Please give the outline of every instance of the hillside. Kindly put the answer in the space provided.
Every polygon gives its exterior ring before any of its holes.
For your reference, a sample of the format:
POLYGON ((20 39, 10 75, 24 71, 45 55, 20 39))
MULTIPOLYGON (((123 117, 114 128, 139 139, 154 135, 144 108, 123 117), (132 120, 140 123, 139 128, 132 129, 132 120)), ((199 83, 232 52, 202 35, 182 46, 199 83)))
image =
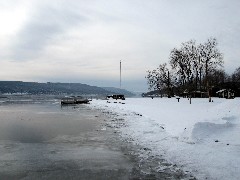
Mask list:
POLYGON ((124 89, 117 88, 111 87, 100 87, 106 90, 107 91, 111 92, 115 94, 122 94, 126 96, 135 96, 135 94, 131 92, 124 89))
POLYGON ((105 95, 110 94, 112 93, 102 88, 79 83, 49 83, 51 82, 45 83, 30 82, 14 81, 0 81, 0 93, 4 94, 5 93, 11 93, 9 94, 16 93, 37 94, 90 94, 105 95))

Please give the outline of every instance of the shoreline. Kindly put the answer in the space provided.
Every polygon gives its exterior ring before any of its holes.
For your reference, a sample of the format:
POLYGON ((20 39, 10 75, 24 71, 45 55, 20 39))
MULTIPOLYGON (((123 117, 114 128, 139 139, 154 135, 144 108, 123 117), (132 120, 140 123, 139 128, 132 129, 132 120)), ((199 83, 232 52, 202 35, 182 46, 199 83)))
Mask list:
MULTIPOLYGON (((239 120, 240 116, 239 109, 239 98, 229 99, 214 98, 210 104, 206 99, 196 98, 192 100, 191 106, 188 100, 183 98, 178 103, 176 99, 160 98, 151 99, 147 98, 129 98, 124 101, 124 104, 119 101, 114 100, 108 101, 98 100, 94 100, 91 106, 102 111, 107 111, 107 114, 112 114, 121 120, 114 120, 113 123, 120 123, 120 136, 133 144, 140 145, 146 153, 139 152, 140 157, 150 157, 148 156, 161 157, 171 164, 181 169, 185 173, 198 179, 238 179, 240 170, 240 159, 238 155, 240 125, 239 120)), ((158 171, 161 173, 163 168, 159 165, 158 171)))
MULTIPOLYGON (((105 123, 105 127, 117 135, 121 144, 123 152, 128 154, 132 158, 134 159, 135 163, 135 167, 136 171, 140 174, 139 178, 148 179, 185 179, 192 180, 196 179, 193 174, 189 171, 184 171, 181 167, 166 160, 163 155, 158 155, 154 154, 151 149, 138 143, 133 139, 126 134, 124 134, 124 130, 121 129, 128 125, 127 124, 127 117, 126 119, 127 114, 123 113, 123 116, 117 112, 111 110, 106 107, 97 107, 93 105, 88 105, 89 107, 100 112, 109 119, 105 123)), ((139 118, 139 114, 134 113, 131 117, 135 116, 135 118, 139 118)))

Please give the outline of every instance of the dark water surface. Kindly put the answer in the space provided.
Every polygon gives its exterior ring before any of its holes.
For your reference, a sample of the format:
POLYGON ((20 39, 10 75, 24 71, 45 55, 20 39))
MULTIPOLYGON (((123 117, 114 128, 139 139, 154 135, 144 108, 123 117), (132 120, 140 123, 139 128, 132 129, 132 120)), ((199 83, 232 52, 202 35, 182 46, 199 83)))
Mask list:
POLYGON ((110 139, 115 140, 114 135, 104 130, 101 130, 104 117, 98 112, 91 110, 86 105, 68 106, 60 106, 59 101, 55 100, 43 100, 21 99, 16 101, 12 100, 0 103, 0 179, 130 179, 132 168, 132 163, 126 155, 116 146, 112 147, 110 139))

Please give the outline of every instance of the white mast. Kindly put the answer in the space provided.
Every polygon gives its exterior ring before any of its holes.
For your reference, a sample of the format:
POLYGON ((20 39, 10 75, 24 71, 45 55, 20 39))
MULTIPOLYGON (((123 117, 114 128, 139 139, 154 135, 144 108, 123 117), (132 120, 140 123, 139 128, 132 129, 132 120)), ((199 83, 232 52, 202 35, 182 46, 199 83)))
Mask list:
POLYGON ((121 59, 120 61, 120 90, 121 88, 121 59))

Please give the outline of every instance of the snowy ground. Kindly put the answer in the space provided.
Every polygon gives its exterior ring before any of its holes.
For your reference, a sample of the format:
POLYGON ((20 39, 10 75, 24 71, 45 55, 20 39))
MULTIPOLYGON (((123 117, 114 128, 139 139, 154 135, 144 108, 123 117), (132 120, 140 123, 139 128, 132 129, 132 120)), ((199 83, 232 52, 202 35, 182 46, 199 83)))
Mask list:
MULTIPOLYGON (((106 111, 113 112, 118 114, 118 119, 124 119, 125 125, 121 125, 120 132, 122 137, 130 139, 135 143, 147 148, 151 151, 151 155, 163 156, 169 163, 176 164, 186 172, 190 171, 199 179, 219 179, 230 180, 239 179, 240 175, 240 99, 236 98, 231 100, 215 98, 210 104, 207 99, 192 99, 192 104, 190 105, 188 99, 181 98, 179 103, 175 98, 156 98, 152 99, 148 98, 128 98, 124 101, 108 100, 93 100, 89 106, 106 111)), ((159 165, 159 172, 164 168, 159 165)))

